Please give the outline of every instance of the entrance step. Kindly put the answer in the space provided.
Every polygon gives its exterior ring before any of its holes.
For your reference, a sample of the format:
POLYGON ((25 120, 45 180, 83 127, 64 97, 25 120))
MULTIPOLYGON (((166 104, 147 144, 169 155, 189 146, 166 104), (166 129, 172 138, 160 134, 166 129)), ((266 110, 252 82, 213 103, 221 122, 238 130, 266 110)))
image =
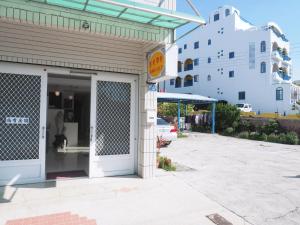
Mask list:
POLYGON ((97 225, 96 220, 89 219, 86 217, 82 217, 76 214, 72 214, 69 212, 62 212, 64 213, 60 213, 47 215, 32 217, 24 218, 13 220, 11 220, 7 221, 5 225, 56 225, 97 225))

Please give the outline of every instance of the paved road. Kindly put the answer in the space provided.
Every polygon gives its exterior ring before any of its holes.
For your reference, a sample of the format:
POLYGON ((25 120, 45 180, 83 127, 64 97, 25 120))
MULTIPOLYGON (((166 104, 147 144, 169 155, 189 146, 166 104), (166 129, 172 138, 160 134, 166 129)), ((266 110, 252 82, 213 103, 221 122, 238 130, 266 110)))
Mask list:
POLYGON ((246 140, 207 134, 192 133, 188 138, 179 139, 168 147, 162 150, 162 154, 168 156, 181 165, 178 172, 173 173, 178 177, 195 189, 209 198, 217 202, 233 212, 243 217, 252 224, 257 225, 300 225, 300 146, 293 146, 246 140))

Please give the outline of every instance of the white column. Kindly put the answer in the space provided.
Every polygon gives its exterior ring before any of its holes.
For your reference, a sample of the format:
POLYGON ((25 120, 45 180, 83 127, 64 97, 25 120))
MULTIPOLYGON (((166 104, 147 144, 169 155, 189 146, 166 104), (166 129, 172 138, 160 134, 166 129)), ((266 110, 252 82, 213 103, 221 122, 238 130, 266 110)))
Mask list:
POLYGON ((145 178, 150 178, 155 177, 156 165, 156 124, 147 124, 147 120, 146 115, 147 110, 153 110, 157 111, 157 95, 156 91, 152 91, 148 90, 148 86, 146 83, 147 77, 147 73, 145 73, 140 76, 140 80, 139 85, 140 86, 139 93, 140 109, 139 107, 140 123, 140 136, 138 152, 138 176, 145 178))

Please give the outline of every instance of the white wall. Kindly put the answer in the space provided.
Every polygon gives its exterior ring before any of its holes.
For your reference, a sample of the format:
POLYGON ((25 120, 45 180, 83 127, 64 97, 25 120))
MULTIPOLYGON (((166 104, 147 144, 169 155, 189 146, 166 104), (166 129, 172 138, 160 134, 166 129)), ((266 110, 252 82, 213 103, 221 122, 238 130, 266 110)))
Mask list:
POLYGON ((98 35, 88 35, 84 33, 61 30, 57 30, 45 27, 28 24, 22 24, 5 20, 0 20, 0 59, 6 61, 19 62, 58 66, 83 68, 86 69, 94 69, 115 72, 140 73, 143 68, 142 53, 140 50, 144 44, 141 43, 119 39, 110 38, 98 35))

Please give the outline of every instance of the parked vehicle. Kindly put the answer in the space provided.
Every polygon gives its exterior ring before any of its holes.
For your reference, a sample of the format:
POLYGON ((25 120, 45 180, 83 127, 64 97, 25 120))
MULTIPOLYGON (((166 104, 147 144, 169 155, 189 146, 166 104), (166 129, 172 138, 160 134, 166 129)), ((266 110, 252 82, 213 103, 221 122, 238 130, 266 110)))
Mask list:
POLYGON ((160 139, 164 141, 166 145, 168 145, 173 141, 177 139, 177 129, 172 125, 163 119, 158 117, 157 120, 157 134, 160 139))
POLYGON ((250 104, 244 103, 240 103, 242 104, 236 104, 237 108, 241 110, 243 112, 252 112, 252 106, 250 104))

